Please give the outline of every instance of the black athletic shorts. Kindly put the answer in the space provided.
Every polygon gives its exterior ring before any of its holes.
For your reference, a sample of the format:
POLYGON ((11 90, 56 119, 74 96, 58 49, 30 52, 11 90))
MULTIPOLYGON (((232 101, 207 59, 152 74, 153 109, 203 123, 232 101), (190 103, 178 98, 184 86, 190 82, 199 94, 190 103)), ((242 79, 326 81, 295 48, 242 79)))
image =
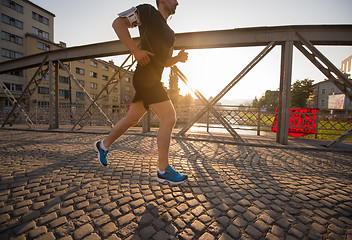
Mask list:
POLYGON ((158 103, 170 100, 169 96, 165 88, 162 83, 162 82, 158 81, 154 86, 146 88, 141 88, 135 87, 136 92, 134 97, 132 101, 133 103, 137 102, 142 101, 144 106, 146 110, 148 110, 150 104, 158 103))

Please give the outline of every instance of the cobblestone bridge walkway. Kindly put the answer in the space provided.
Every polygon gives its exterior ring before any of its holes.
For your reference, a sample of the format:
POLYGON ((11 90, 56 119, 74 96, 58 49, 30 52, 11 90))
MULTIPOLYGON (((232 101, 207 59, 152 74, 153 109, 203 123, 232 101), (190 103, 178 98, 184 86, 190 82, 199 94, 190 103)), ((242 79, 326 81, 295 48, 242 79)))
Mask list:
POLYGON ((177 170, 189 174, 189 181, 183 185, 175 187, 159 184, 156 180, 157 161, 156 138, 136 135, 126 135, 113 145, 110 155, 110 165, 106 168, 97 163, 96 156, 92 148, 92 143, 103 136, 99 135, 76 133, 53 133, 0 130, 0 239, 146 239, 342 239, 352 239, 352 153, 256 147, 197 141, 172 140, 170 155, 171 163, 177 170))

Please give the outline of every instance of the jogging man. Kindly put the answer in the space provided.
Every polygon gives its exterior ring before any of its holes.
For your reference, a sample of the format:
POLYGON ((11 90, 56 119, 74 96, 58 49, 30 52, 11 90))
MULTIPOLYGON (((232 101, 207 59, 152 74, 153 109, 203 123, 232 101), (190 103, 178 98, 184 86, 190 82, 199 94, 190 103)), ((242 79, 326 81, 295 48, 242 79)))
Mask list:
POLYGON ((156 0, 158 10, 148 4, 143 4, 119 14, 119 17, 115 19, 112 25, 121 42, 131 51, 138 63, 133 78, 133 83, 136 93, 132 102, 130 109, 125 117, 118 122, 108 136, 101 141, 95 142, 93 146, 98 155, 98 159, 102 165, 107 166, 109 149, 113 142, 132 126, 138 123, 149 108, 158 116, 160 123, 157 139, 159 169, 157 172, 157 180, 160 182, 167 182, 173 184, 179 184, 188 179, 187 175, 178 173, 169 165, 168 156, 172 130, 176 122, 176 114, 172 103, 161 81, 162 74, 164 67, 170 67, 179 62, 185 62, 188 58, 188 54, 183 49, 174 58, 172 55, 175 38, 173 30, 167 25, 167 19, 174 14, 178 5, 177 0, 156 0), (137 46, 131 37, 128 28, 132 28, 138 26, 141 39, 141 47, 137 46))

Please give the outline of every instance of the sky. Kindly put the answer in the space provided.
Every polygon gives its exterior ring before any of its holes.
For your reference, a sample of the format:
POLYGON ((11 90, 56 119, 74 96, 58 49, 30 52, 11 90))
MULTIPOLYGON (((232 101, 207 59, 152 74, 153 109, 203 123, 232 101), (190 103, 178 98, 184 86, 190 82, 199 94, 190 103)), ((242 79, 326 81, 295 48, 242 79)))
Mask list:
MULTIPOLYGON (((352 0, 253 0, 249 1, 239 0, 179 0, 179 5, 174 16, 168 21, 169 26, 177 33, 269 26, 337 24, 352 24, 352 0)), ((34 3, 55 14, 54 31, 54 42, 64 41, 70 47, 109 41, 118 39, 111 26, 118 13, 143 3, 148 3, 156 6, 154 0, 64 0, 57 1, 51 0, 30 0, 34 3)), ((232 48, 189 50, 189 60, 185 63, 177 63, 179 68, 188 78, 192 87, 197 89, 207 98, 216 96, 264 47, 243 47, 241 48, 232 48)), ((252 101, 255 97, 259 98, 268 90, 275 90, 279 89, 280 73, 280 47, 276 47, 229 92, 225 95, 221 102, 228 104, 240 104, 243 100, 252 101)), ((298 80, 313 79, 315 83, 325 80, 325 76, 297 50, 294 48, 292 82, 298 80)), ((352 46, 320 46, 316 47, 337 67, 341 68, 341 61, 352 54, 352 46)), ((163 81, 168 88, 168 81, 169 69, 165 69, 163 76, 163 81)), ((104 60, 113 59, 118 66, 125 56, 119 57, 109 57, 104 60)), ((187 89, 183 84, 179 83, 182 95, 188 93, 187 89)), ((138 37, 138 29, 131 29, 131 36, 138 37)))

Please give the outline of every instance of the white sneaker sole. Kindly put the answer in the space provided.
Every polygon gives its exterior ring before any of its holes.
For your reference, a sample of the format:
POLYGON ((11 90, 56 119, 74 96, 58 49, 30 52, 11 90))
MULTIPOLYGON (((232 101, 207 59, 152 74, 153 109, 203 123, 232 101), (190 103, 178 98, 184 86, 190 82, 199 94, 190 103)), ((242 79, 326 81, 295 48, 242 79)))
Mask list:
POLYGON ((162 178, 157 177, 157 181, 160 183, 167 183, 174 186, 177 185, 184 183, 187 179, 184 180, 180 182, 173 182, 169 180, 165 179, 160 179, 162 178))
POLYGON ((104 165, 103 165, 100 160, 100 154, 98 149, 96 145, 98 142, 94 142, 96 143, 93 143, 93 147, 94 149, 97 153, 98 163, 99 161, 100 165, 105 166, 103 167, 108 167, 104 165))

